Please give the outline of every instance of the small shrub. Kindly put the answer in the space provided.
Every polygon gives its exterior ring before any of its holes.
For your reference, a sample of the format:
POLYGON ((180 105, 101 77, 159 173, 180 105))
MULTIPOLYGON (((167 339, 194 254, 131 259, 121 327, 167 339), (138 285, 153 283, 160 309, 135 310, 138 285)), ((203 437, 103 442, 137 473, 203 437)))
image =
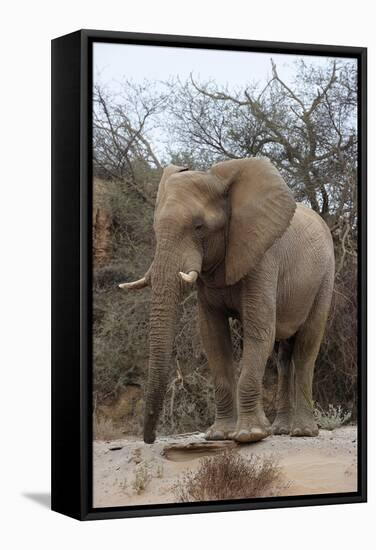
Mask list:
POLYGON ((267 457, 252 456, 248 459, 230 451, 226 451, 218 455, 201 459, 198 471, 188 471, 180 482, 173 487, 174 493, 179 502, 203 501, 237 499, 264 496, 268 489, 279 480, 281 471, 275 458, 271 456, 267 457))
POLYGON ((350 420, 351 416, 351 412, 347 411, 340 406, 342 405, 336 406, 330 404, 325 412, 317 403, 314 412, 315 419, 318 425, 321 429, 330 430, 330 431, 340 427, 350 420))
POLYGON ((136 467, 135 477, 132 484, 132 487, 137 494, 141 494, 149 483, 151 479, 151 475, 147 463, 143 462, 136 467))

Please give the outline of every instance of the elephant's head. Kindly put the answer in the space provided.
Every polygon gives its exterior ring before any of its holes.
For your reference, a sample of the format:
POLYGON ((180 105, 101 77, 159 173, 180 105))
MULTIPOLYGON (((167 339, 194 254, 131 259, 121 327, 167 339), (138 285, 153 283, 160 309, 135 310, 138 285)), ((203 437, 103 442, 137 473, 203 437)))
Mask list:
POLYGON ((157 196, 154 221, 154 229, 156 237, 156 253, 151 267, 143 278, 133 283, 125 283, 120 287, 139 288, 150 284, 152 288, 152 298, 150 322, 150 353, 148 386, 146 396, 144 431, 144 442, 154 443, 157 422, 162 406, 167 383, 179 300, 184 283, 194 283, 199 275, 222 273, 218 280, 223 286, 236 284, 255 265, 274 241, 282 235, 288 226, 295 210, 295 201, 279 173, 267 159, 245 159, 222 162, 214 166, 208 171, 191 171, 184 168, 171 165, 164 170, 157 196))

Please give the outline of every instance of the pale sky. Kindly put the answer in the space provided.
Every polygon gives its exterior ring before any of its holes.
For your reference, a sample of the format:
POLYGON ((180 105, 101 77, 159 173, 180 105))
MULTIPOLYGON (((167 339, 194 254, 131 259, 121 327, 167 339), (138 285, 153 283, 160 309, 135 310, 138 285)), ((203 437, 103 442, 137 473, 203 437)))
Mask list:
MULTIPOLYGON (((293 64, 298 58, 303 57, 309 62, 316 65, 324 65, 327 61, 328 57, 310 56, 299 56, 292 54, 278 54, 184 48, 106 43, 94 43, 94 78, 100 77, 100 81, 116 88, 116 83, 125 78, 140 82, 146 79, 157 81, 164 81, 177 76, 184 80, 192 73, 195 78, 201 81, 214 80, 219 84, 223 85, 227 84, 231 87, 240 87, 247 83, 257 81, 262 85, 271 71, 270 59, 273 58, 276 63, 280 76, 288 80, 295 74, 293 64)), ((346 62, 355 64, 356 60, 341 58, 346 62)))
MULTIPOLYGON (((321 66, 325 65, 330 58, 319 56, 298 56, 294 54, 279 54, 186 48, 134 45, 98 42, 93 44, 93 61, 94 83, 99 82, 106 87, 107 91, 117 93, 120 89, 120 83, 125 80, 131 80, 138 84, 147 80, 152 81, 158 89, 158 82, 165 81, 178 77, 184 82, 192 74, 196 81, 203 83, 213 80, 218 84, 218 89, 227 85, 231 89, 244 89, 247 84, 258 83, 261 91, 271 73, 271 57, 276 64, 279 75, 287 84, 293 82, 296 72, 295 63, 299 58, 303 58, 310 64, 321 66)), ((151 142, 154 150, 160 157, 164 155, 169 137, 165 135, 162 129, 156 124, 155 128, 147 132, 148 138, 151 142)), ((355 59, 340 58, 342 63, 356 63, 355 59)))

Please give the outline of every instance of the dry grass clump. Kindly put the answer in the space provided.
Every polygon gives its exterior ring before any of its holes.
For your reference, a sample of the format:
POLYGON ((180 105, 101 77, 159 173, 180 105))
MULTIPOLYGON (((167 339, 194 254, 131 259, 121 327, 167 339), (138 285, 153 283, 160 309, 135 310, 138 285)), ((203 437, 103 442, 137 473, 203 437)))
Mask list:
POLYGON ((314 412, 315 419, 319 427, 323 429, 331 431, 335 429, 340 427, 345 424, 350 420, 351 416, 351 412, 347 411, 340 406, 335 406, 330 404, 327 410, 323 410, 319 405, 316 405, 314 412))
POLYGON ((142 462, 141 464, 137 465, 134 478, 132 483, 132 487, 136 494, 140 494, 144 491, 151 480, 152 476, 149 467, 147 463, 142 462))
MULTIPOLYGON (((134 477, 131 486, 134 492, 139 495, 139 494, 143 493, 153 479, 154 478, 163 478, 164 472, 163 463, 157 463, 153 469, 153 464, 147 461, 142 461, 136 465, 135 470, 134 477)), ((125 480, 124 482, 124 487, 127 485, 125 480)))
POLYGON ((267 492, 280 478, 281 470, 275 457, 253 456, 246 458, 229 450, 215 456, 202 458, 197 472, 188 471, 181 480, 173 488, 175 496, 179 502, 222 500, 229 500, 265 496, 267 492))

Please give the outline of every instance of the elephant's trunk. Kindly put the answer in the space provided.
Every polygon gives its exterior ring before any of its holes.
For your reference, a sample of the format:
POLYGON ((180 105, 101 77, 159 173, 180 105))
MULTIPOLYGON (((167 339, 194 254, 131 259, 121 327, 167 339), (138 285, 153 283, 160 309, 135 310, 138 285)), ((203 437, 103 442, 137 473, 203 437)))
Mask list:
POLYGON ((152 287, 152 297, 150 319, 150 351, 148 381, 146 395, 144 426, 144 442, 149 443, 154 443, 157 423, 162 407, 167 385, 176 325, 179 300, 181 292, 181 285, 179 275, 179 263, 176 259, 165 254, 157 254, 153 264, 152 287))

